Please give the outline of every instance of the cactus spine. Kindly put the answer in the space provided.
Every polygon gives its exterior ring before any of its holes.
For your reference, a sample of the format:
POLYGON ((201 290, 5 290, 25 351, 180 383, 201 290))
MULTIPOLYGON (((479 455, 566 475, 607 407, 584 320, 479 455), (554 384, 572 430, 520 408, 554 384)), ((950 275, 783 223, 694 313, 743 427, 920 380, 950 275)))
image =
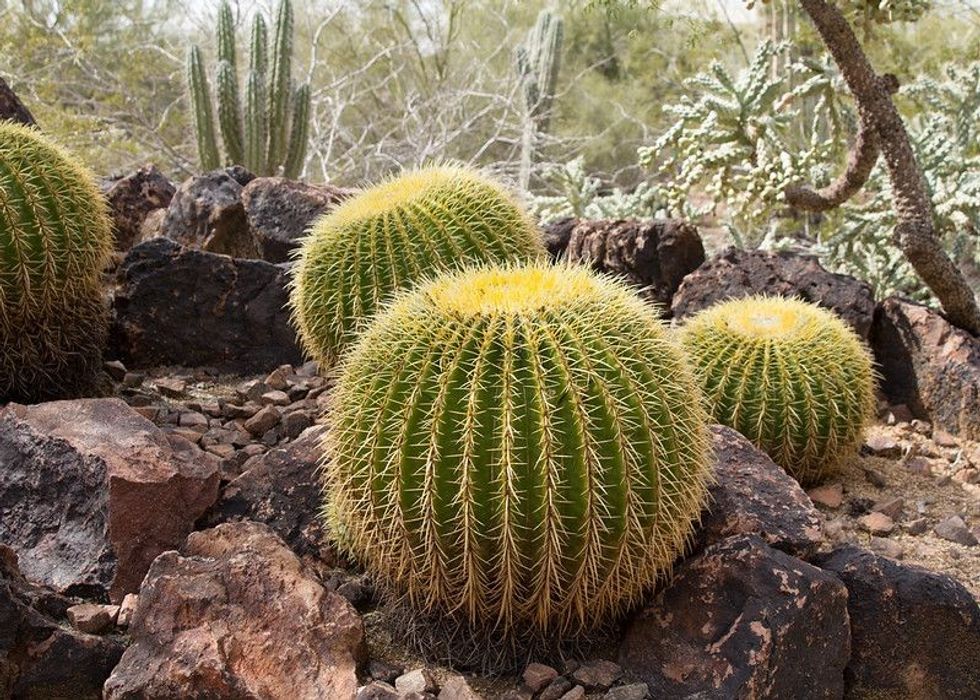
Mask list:
POLYGON ((841 458, 855 449, 874 408, 874 384, 871 355, 857 335, 830 311, 798 300, 759 296, 721 303, 702 312, 686 323, 681 332, 682 342, 692 358, 713 418, 739 431, 804 484, 818 481, 834 472, 841 458))
POLYGON ((325 368, 331 366, 365 320, 395 291, 409 286, 428 274, 470 262, 504 262, 543 256, 539 234, 525 212, 503 188, 472 170, 460 167, 431 167, 405 174, 369 189, 341 204, 336 210, 315 222, 300 250, 299 262, 294 271, 291 304, 295 323, 307 352, 325 368))
POLYGON ((518 47, 516 54, 517 73, 521 83, 524 98, 525 118, 522 142, 520 179, 523 189, 528 188, 535 144, 538 135, 547 131, 550 121, 560 66, 560 55, 563 38, 563 19, 547 10, 542 10, 524 44, 518 47))
MULTIPOLYGON (((256 15, 252 25, 249 69, 245 82, 243 110, 239 87, 233 13, 228 1, 223 2, 218 13, 218 63, 216 71, 218 121, 227 164, 241 164, 258 175, 276 175, 282 167, 283 176, 297 178, 303 167, 309 133, 310 93, 308 84, 292 89, 291 68, 293 17, 290 0, 281 0, 274 25, 271 73, 269 69, 269 47, 267 26, 261 15, 256 15)), ((207 170, 219 167, 222 161, 215 136, 210 95, 199 48, 193 46, 189 61, 189 87, 194 108, 201 166, 207 170)))
POLYGON ((705 415, 699 403, 697 387, 683 357, 651 310, 625 286, 582 267, 555 267, 539 262, 499 267, 480 267, 444 274, 403 293, 370 324, 343 362, 326 442, 327 518, 351 551, 386 588, 429 612, 460 613, 474 626, 496 626, 506 634, 566 634, 588 629, 632 605, 662 576, 682 549, 703 506, 710 472, 705 415))
POLYGON ((110 258, 113 240, 106 206, 88 170, 32 128, 0 121, 0 401, 34 401, 75 396, 92 388, 100 366, 108 321, 101 282, 102 271, 110 258))

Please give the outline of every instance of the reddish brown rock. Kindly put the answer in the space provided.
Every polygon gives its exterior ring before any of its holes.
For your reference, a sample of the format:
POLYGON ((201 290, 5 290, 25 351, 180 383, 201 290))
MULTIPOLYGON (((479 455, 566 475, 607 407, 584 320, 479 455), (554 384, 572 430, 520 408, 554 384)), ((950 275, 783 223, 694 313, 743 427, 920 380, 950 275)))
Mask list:
POLYGON ((892 699, 971 700, 980 697, 980 607, 974 597, 960 584, 950 577, 913 566, 898 563, 848 544, 823 559, 819 565, 841 577, 849 592, 847 604, 851 630, 851 657, 845 672, 848 697, 868 697, 892 699))
POLYGON ((354 190, 340 188, 329 185, 314 185, 278 177, 259 177, 248 183, 241 192, 241 199, 251 231, 257 246, 260 257, 270 262, 280 263, 289 261, 291 252, 297 248, 300 240, 314 220, 353 194, 354 190))
POLYGON ((733 535, 744 534, 758 535, 769 545, 799 556, 810 556, 823 542, 819 515, 808 497, 796 481, 739 433, 731 428, 717 425, 711 428, 715 459, 715 482, 710 488, 709 504, 703 516, 699 537, 702 544, 712 544, 733 535))
POLYGON ((871 342, 882 378, 881 388, 892 403, 905 403, 916 417, 930 420, 949 432, 971 440, 980 440, 980 340, 948 323, 940 314, 926 307, 894 298, 888 298, 881 303, 876 313, 871 342))
POLYGON ((25 575, 60 591, 102 594, 107 590, 113 602, 138 589, 151 562, 160 552, 177 547, 192 530, 194 523, 217 498, 219 461, 177 437, 166 434, 119 399, 89 399, 45 403, 27 407, 13 404, 0 411, 0 461, 6 467, 0 471, 0 538, 17 550, 25 575))
POLYGON ((769 547, 756 536, 739 536, 722 541, 681 565, 673 581, 629 626, 620 649, 620 662, 626 671, 648 683, 651 697, 667 699, 695 697, 718 698, 840 698, 844 683, 843 671, 849 656, 847 590, 835 576, 769 547))
POLYGON ((589 263, 595 270, 620 276, 638 287, 641 295, 659 304, 664 315, 668 315, 672 297, 684 277, 704 262, 704 249, 696 226, 677 219, 654 220, 620 219, 616 220, 578 220, 571 229, 565 255, 571 261, 589 263))
POLYGON ((683 318, 724 300, 740 298, 756 294, 767 294, 799 298, 833 310, 863 338, 867 339, 871 328, 875 305, 871 287, 866 283, 845 275, 830 273, 821 266, 815 257, 798 255, 790 252, 771 252, 730 248, 702 265, 684 279, 673 298, 672 309, 675 318, 683 318))
POLYGON ((4 545, 0 545, 0 698, 70 698, 74 700, 99 700, 104 682, 123 653, 124 646, 119 640, 82 633, 73 629, 63 622, 70 604, 68 600, 42 587, 30 584, 19 572, 15 552, 4 545))
POLYGON ((324 589, 272 531, 258 523, 233 523, 190 535, 179 552, 171 551, 158 557, 147 574, 129 630, 133 642, 105 685, 106 700, 170 698, 262 698, 292 700, 354 697, 357 687, 355 667, 362 654, 363 632, 360 618, 343 598, 324 589))
POLYGON ((837 481, 837 483, 827 484, 815 487, 807 491, 807 494, 813 503, 827 508, 834 509, 839 508, 843 500, 843 485, 837 481))
POLYGON ((125 251, 141 240, 143 224, 152 211, 168 207, 176 191, 174 184, 153 164, 147 164, 134 172, 122 177, 104 180, 102 186, 113 223, 116 250, 125 251))

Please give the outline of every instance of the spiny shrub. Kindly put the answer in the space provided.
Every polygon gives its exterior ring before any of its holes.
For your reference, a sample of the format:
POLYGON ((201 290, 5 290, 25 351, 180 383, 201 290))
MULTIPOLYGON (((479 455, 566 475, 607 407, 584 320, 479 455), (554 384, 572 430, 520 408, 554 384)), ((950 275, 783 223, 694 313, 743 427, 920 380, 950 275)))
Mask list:
POLYGON ((101 288, 101 274, 112 250, 112 234, 106 206, 89 172, 68 154, 31 128, 0 120, 0 351, 0 401, 31 401, 71 396, 89 389, 100 365, 107 327, 107 312, 101 288))
POLYGON ((380 303, 397 290, 409 286, 426 275, 466 263, 505 262, 538 257, 543 251, 538 232, 524 211, 502 187, 471 170, 459 167, 430 167, 403 175, 362 192, 316 222, 300 250, 299 263, 294 274, 291 303, 301 339, 308 353, 324 367, 331 366, 362 320, 374 313, 380 303))
POLYGON ((704 503, 710 471, 705 415, 685 358, 652 312, 626 287, 583 268, 555 267, 533 262, 500 267, 482 266, 444 274, 403 293, 371 323, 343 361, 326 441, 327 517, 345 545, 389 591, 403 595, 424 612, 454 615, 475 629, 495 629, 527 636, 572 633, 594 627, 634 603, 664 573, 682 550, 704 503))
POLYGON ((874 383, 871 356, 859 337, 832 312, 796 299, 756 296, 718 304, 697 314, 681 330, 682 343, 691 357, 711 413, 716 420, 741 432, 803 484, 818 481, 834 471, 841 458, 855 448, 874 407, 874 383))

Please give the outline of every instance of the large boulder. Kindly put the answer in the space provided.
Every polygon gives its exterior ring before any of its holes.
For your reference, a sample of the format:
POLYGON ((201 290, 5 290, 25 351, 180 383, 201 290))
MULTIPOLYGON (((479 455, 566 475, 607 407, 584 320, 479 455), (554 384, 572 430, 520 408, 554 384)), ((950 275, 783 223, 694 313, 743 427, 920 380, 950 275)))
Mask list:
POLYGON ((155 210, 167 208, 170 204, 176 191, 174 184, 153 164, 148 164, 125 176, 103 180, 102 187, 105 197, 108 203, 114 231, 116 249, 122 251, 127 250, 141 239, 143 225, 149 215, 155 210))
POLYGON ((174 195, 160 227, 160 234, 183 245, 210 252, 224 254, 242 258, 256 258, 258 254, 257 247, 251 234, 242 201, 242 191, 244 186, 254 179, 253 175, 239 165, 191 177, 182 183, 174 195))
POLYGON ((849 276, 827 272, 814 257, 787 252, 748 251, 731 248, 704 264, 685 278, 673 298, 672 309, 674 318, 683 318, 727 299, 735 299, 762 293, 803 299, 834 311, 864 339, 868 338, 875 307, 874 297, 870 285, 849 276))
POLYGON ((927 419, 951 432, 972 440, 980 440, 980 340, 953 326, 934 310, 918 304, 891 297, 881 303, 876 313, 871 342, 882 379, 881 388, 892 404, 906 404, 916 417, 927 419))
POLYGON ((85 634, 61 623, 72 602, 46 589, 28 582, 19 572, 15 551, 0 543, 0 698, 59 698, 77 700, 97 700, 102 697, 102 686, 124 651, 124 644, 118 639, 85 634))
POLYGON ((681 220, 647 220, 622 219, 618 220, 578 220, 571 230, 565 254, 570 261, 586 263, 598 271, 618 275, 639 288, 642 296, 661 305, 664 312, 668 314, 672 297, 685 276, 704 262, 704 249, 696 227, 681 220))
POLYGON ((344 189, 328 185, 315 185, 279 177, 259 177, 247 184, 241 192, 241 198, 249 225, 261 258, 274 263, 286 263, 313 221, 353 194, 354 190, 344 189))
POLYGON ((325 589, 270 529, 257 523, 235 523, 192 534, 180 551, 165 552, 154 562, 144 582, 129 628, 133 643, 105 685, 106 700, 169 698, 258 698, 300 700, 354 697, 358 685, 354 667, 362 654, 363 630, 360 618, 342 597, 325 589))
POLYGON ((316 426, 308 429, 299 437, 282 448, 269 451, 246 462, 242 473, 225 486, 218 501, 207 515, 205 521, 208 525, 245 520, 265 523, 298 554, 328 561, 334 558, 332 549, 327 539, 320 513, 323 501, 322 484, 320 476, 322 427, 316 426))
POLYGON ((163 365, 210 366, 228 372, 245 374, 272 370, 282 364, 301 364, 302 355, 285 309, 288 299, 288 275, 285 267, 258 260, 243 260, 185 248, 166 238, 157 238, 133 247, 119 268, 114 305, 116 316, 112 334, 110 353, 130 367, 163 365))
POLYGON ((725 699, 730 698, 841 698, 844 687, 844 671, 849 655, 847 591, 837 577, 772 548, 755 536, 737 536, 718 543, 681 565, 672 581, 628 627, 620 649, 620 662, 626 671, 647 682, 651 697, 664 699, 683 698, 725 699))
POLYGON ((901 700, 908 698, 927 698, 931 700, 972 700, 980 697, 980 604, 963 586, 948 576, 898 562, 846 544, 822 560, 819 565, 840 577, 847 587, 852 653, 844 675, 849 696, 901 700))
POLYGON ((137 590, 151 562, 159 554, 180 544, 217 496, 219 477, 218 459, 177 436, 165 433, 118 399, 86 399, 25 406, 11 404, 0 410, 0 540, 18 552, 21 570, 30 579, 69 594, 85 594, 120 601, 124 595, 137 590))
POLYGON ((803 558, 811 557, 825 541, 822 533, 820 516, 799 484, 767 455, 756 448, 743 436, 732 428, 716 425, 711 428, 713 449, 715 457, 715 481, 710 487, 709 503, 702 517, 699 540, 702 544, 709 545, 735 535, 757 535, 770 546, 803 558))

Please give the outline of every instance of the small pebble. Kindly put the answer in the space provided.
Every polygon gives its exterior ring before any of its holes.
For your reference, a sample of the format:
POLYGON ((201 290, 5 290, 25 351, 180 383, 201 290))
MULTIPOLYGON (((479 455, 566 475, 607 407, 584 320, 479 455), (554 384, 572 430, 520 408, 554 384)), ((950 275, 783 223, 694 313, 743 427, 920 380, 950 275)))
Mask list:
POLYGON ((822 506, 832 509, 836 509, 842 504, 843 498, 843 487, 841 483, 834 483, 811 488, 807 493, 813 503, 822 506))
POLYGON ((956 515, 948 518, 939 523, 934 529, 935 534, 942 539, 962 545, 972 547, 978 544, 977 538, 969 529, 966 524, 960 516, 956 515))
POLYGON ((113 616, 108 608, 114 608, 117 615, 119 607, 85 603, 69 607, 67 611, 68 619, 72 626, 82 632, 90 634, 99 634, 105 631, 112 623, 113 616))
POLYGON ((536 693, 551 683, 558 675, 557 670, 549 666, 539 663, 533 662, 527 666, 522 675, 522 678, 525 684, 532 692, 536 693))
POLYGON ((886 535, 892 532, 895 526, 891 517, 879 512, 872 512, 867 515, 863 516, 858 519, 858 524, 865 530, 874 535, 886 535))

